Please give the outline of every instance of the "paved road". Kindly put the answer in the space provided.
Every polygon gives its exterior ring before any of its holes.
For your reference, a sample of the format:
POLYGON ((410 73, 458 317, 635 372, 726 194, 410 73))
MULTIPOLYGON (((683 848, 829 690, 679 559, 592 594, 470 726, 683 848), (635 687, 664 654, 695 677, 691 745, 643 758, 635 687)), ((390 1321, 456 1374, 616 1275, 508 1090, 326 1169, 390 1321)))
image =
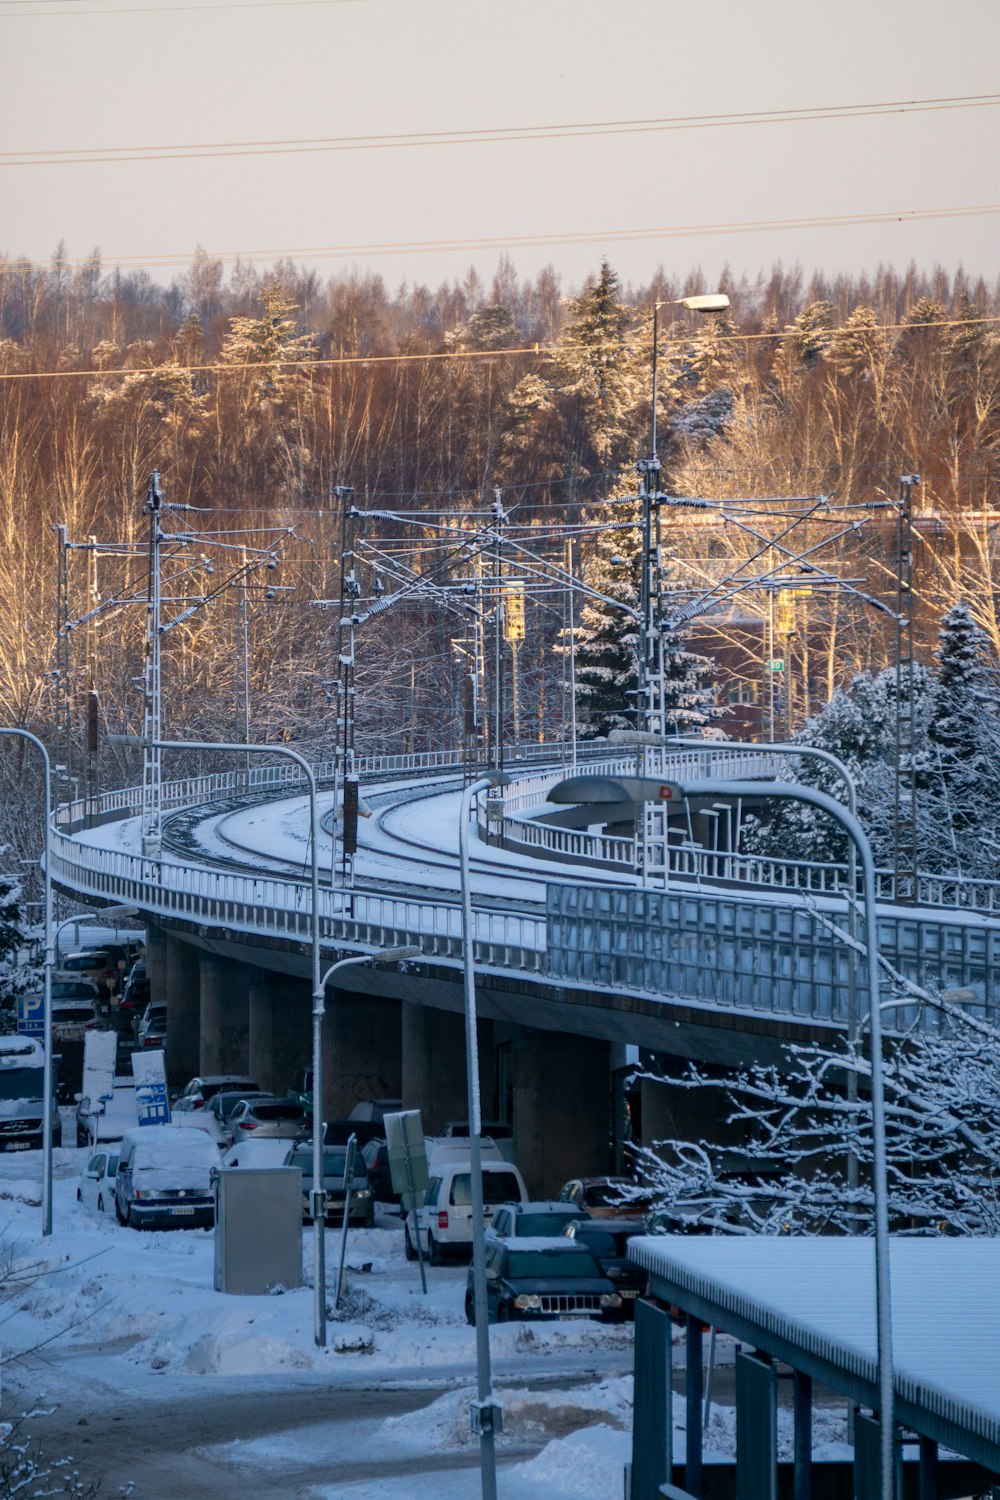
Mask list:
MULTIPOLYGON (((304 1500, 319 1486, 475 1468, 478 1451, 408 1453, 379 1439, 381 1424, 386 1418, 424 1409, 445 1390, 472 1380, 472 1369, 452 1372, 459 1379, 423 1378, 409 1371, 410 1385, 365 1385, 362 1380, 331 1383, 313 1375, 275 1379, 186 1378, 169 1384, 137 1374, 136 1388, 126 1396, 91 1379, 73 1380, 72 1359, 60 1368, 58 1408, 32 1420, 28 1427, 50 1457, 72 1455, 85 1478, 102 1480, 101 1496, 114 1496, 134 1482, 136 1500, 249 1500, 304 1500), (219 1453, 221 1445, 264 1441, 272 1448, 264 1463, 239 1463, 235 1453, 219 1453)), ((624 1369, 584 1367, 582 1362, 553 1366, 547 1359, 544 1366, 497 1378, 498 1389, 512 1385, 566 1389, 624 1369)), ((532 1441, 505 1447, 501 1462, 519 1461, 568 1429, 559 1425, 532 1441)))

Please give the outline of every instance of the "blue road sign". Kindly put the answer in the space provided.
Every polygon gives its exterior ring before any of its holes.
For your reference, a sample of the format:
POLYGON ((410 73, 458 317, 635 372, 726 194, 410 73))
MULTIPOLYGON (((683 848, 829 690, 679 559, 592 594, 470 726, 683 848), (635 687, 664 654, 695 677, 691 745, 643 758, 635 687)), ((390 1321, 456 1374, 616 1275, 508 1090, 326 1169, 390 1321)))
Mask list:
POLYGON ((42 1039, 44 1033, 44 994, 19 996, 17 1004, 17 1033, 23 1035, 42 1039))

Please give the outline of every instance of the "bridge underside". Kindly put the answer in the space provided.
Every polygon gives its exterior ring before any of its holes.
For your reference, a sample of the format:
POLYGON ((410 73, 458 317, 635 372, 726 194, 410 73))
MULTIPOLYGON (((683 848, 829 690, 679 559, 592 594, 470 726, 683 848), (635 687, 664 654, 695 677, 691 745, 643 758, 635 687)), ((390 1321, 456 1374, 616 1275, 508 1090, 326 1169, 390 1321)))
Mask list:
MULTIPOLYGON (((687 1059, 725 1067, 756 1061, 781 1064, 786 1044, 819 1038, 824 1029, 770 1017, 711 1012, 682 1003, 599 990, 565 989, 514 975, 491 974, 477 983, 483 1117, 507 1119, 514 1127, 517 1158, 532 1193, 551 1196, 571 1177, 621 1170, 625 1135, 625 1085, 640 1047, 645 1065, 666 1071, 687 1059)), ((263 1088, 284 1094, 297 1070, 309 1066, 311 993, 308 956, 290 943, 215 937, 180 923, 150 927, 147 954, 154 997, 166 1001, 168 1016, 167 1050, 172 1076, 180 1083, 198 1073, 250 1074, 263 1088)), ((401 1099, 406 1107, 421 1108, 427 1132, 467 1115, 462 976, 459 968, 420 961, 401 972, 353 967, 342 972, 343 984, 328 992, 324 1036, 324 1117, 341 1118, 365 1099, 401 1099)), ((722 1099, 698 1098, 646 1080, 632 1102, 633 1125, 645 1120, 644 1140, 668 1137, 724 1139, 722 1099)))

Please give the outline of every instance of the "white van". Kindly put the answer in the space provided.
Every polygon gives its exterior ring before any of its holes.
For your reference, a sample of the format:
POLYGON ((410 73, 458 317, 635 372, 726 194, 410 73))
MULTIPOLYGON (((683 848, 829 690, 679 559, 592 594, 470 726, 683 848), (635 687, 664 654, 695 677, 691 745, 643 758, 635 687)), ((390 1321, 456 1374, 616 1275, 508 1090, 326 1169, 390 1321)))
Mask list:
MULTIPOLYGON (((472 1234, 471 1167, 467 1160, 448 1160, 430 1168, 431 1175, 422 1205, 407 1215, 404 1232, 407 1259, 417 1257, 417 1235, 422 1250, 433 1265, 441 1264, 446 1255, 467 1257, 471 1254, 472 1234)), ((488 1223, 495 1206, 503 1203, 528 1201, 525 1184, 517 1167, 501 1159, 482 1161, 484 1217, 488 1223)))

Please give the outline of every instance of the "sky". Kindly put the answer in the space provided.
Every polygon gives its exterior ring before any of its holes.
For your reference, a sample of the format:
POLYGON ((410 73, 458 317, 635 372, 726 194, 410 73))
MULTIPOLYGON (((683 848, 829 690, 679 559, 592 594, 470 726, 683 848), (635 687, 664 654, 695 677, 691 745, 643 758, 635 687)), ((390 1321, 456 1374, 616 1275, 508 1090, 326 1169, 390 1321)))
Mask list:
POLYGON ((1000 6, 989 0, 718 0, 705 8, 666 0, 505 0, 204 0, 0 0, 0 251, 46 260, 61 239, 73 258, 99 247, 107 263, 142 263, 157 280, 169 280, 200 245, 212 254, 240 254, 263 267, 283 252, 328 274, 351 266, 380 272, 389 283, 459 279, 471 263, 488 278, 506 250, 525 276, 551 262, 568 286, 579 286, 605 254, 627 283, 702 266, 706 291, 725 264, 752 275, 778 261, 833 273, 939 263, 996 279, 1000 195, 1000 6), (996 103, 772 123, 718 123, 558 135, 567 126, 858 106, 992 94, 996 103), (916 221, 746 228, 763 222, 991 207, 995 210, 916 221), (93 152, 153 147, 180 151, 209 143, 244 154, 193 159, 88 161, 93 152), (414 143, 429 132, 493 134, 527 127, 548 129, 547 139, 414 143), (308 141, 310 149, 254 149, 261 142, 308 141), (358 150, 357 137, 409 137, 358 150), (351 149, 318 149, 318 142, 348 137, 351 149))

